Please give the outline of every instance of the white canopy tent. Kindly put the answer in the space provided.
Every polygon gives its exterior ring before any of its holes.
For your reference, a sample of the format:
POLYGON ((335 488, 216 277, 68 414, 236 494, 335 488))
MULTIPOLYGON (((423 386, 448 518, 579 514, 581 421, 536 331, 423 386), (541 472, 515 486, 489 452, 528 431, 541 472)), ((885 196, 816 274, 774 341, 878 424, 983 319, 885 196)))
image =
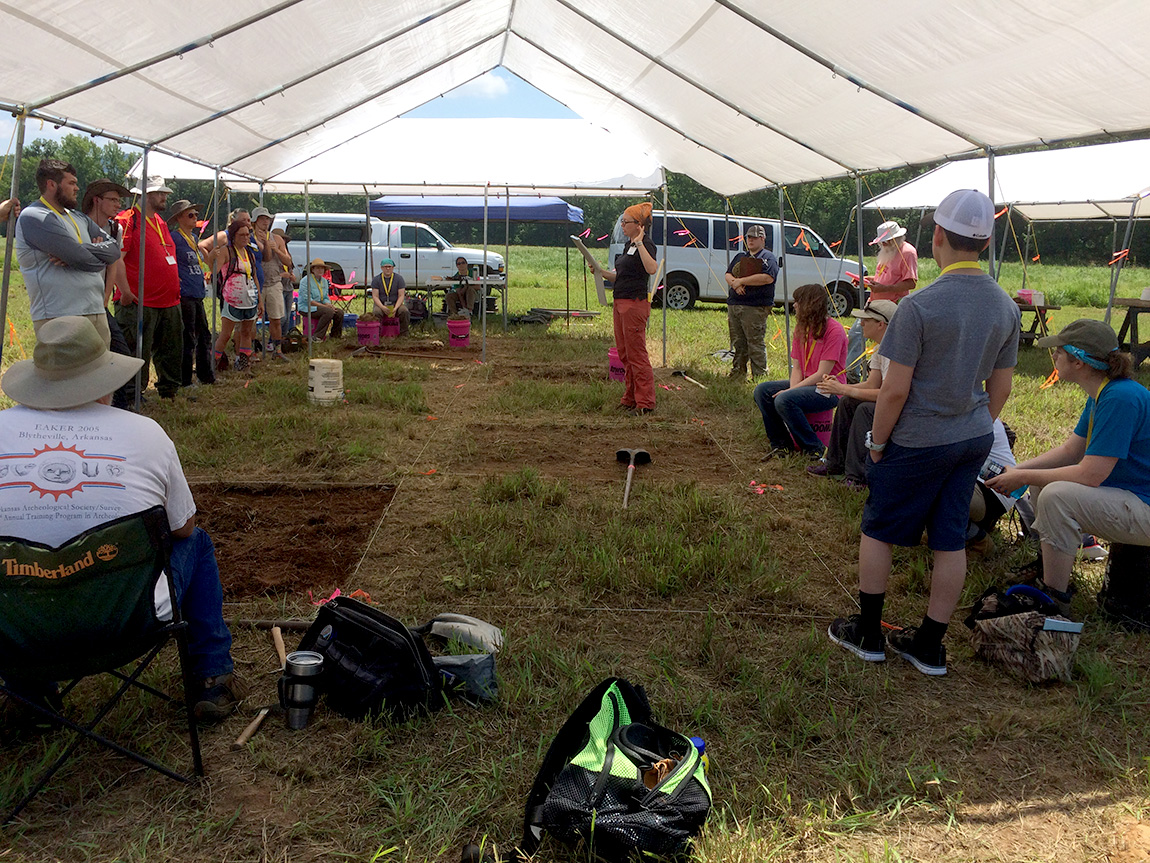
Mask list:
MULTIPOLYGON (((995 161, 995 202, 1012 208, 1029 220, 1054 220, 1073 221, 1097 219, 1125 220, 1129 218, 1150 218, 1150 139, 1016 154, 998 157, 995 161)), ((959 188, 985 188, 989 168, 986 157, 947 163, 864 203, 865 208, 884 210, 932 208, 949 192, 959 188)))
MULTIPOLYGON (((641 0, 625 5, 599 0, 205 0, 191 6, 164 0, 122 0, 113 16, 93 14, 59 0, 27 0, 0 8, 8 55, 0 73, 0 107, 18 115, 16 154, 22 146, 25 118, 36 117, 145 147, 244 175, 258 183, 286 172, 501 64, 595 124, 642 144, 647 154, 666 169, 682 172, 724 195, 774 185, 797 183, 1039 143, 1150 130, 1150 57, 1142 44, 1150 26, 1150 5, 1141 0, 1019 0, 1007 5, 986 0, 939 0, 898 9, 899 50, 890 50, 888 2, 819 0, 789 5, 760 0, 641 0)), ((10 263, 6 257, 0 318, 3 322, 10 263)))
MULTIPOLYGON (((1123 248, 1115 250, 1106 320, 1110 319, 1118 281, 1130 243, 1134 219, 1150 218, 1150 139, 1014 154, 997 158, 994 167, 994 201, 1032 221, 1084 221, 1102 219, 1127 222, 1123 248)), ((864 202, 863 207, 882 211, 904 209, 930 209, 953 189, 980 187, 982 179, 988 176, 988 158, 949 162, 890 191, 864 202)))
MULTIPOLYGON (((663 183, 659 164, 631 142, 583 120, 506 118, 478 120, 398 118, 260 182, 234 175, 221 177, 232 191, 298 193, 307 182, 311 194, 362 193, 371 195, 474 194, 485 186, 547 196, 566 194, 645 195, 663 183)), ((150 157, 148 172, 172 178, 213 180, 213 170, 177 157, 158 154, 150 157)), ((138 177, 141 164, 138 160, 129 176, 138 177)))

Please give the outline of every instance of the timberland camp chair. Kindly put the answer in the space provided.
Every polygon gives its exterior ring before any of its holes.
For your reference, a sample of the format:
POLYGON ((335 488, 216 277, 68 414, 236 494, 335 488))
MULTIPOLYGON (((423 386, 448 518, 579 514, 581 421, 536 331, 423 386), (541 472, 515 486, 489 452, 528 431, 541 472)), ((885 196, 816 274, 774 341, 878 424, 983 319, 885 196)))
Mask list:
POLYGON ((0 691, 53 724, 76 732, 76 736, 4 818, 4 825, 17 816, 71 756, 80 743, 86 738, 180 782, 191 782, 192 778, 174 771, 97 733, 95 728, 133 685, 172 703, 177 700, 140 681, 141 675, 169 640, 176 640, 183 677, 184 698, 195 777, 204 775, 193 701, 194 688, 189 657, 186 623, 181 620, 168 565, 172 544, 164 508, 157 507, 112 521, 81 533, 57 548, 12 537, 0 538, 0 691), (118 678, 121 684, 84 725, 62 714, 62 701, 83 677, 106 673, 118 678), (169 599, 163 620, 157 613, 155 597, 166 588, 169 599), (62 682, 59 698, 42 695, 56 681, 62 682))

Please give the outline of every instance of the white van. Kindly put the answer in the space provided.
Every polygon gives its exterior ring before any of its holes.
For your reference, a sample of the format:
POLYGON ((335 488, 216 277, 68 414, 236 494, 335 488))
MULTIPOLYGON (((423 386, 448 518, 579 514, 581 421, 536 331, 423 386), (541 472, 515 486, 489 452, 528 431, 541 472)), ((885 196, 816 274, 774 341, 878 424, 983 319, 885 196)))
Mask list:
MULTIPOLYGON (((306 271, 307 227, 311 231, 310 257, 322 259, 330 266, 334 283, 369 284, 385 257, 396 261, 396 270, 411 287, 426 285, 431 277, 449 277, 457 272, 455 259, 465 257, 473 274, 481 272, 485 258, 482 250, 457 247, 426 224, 409 222, 388 222, 372 217, 369 222, 364 214, 330 213, 279 213, 274 218, 272 228, 283 228, 292 239, 291 250, 301 276, 306 271)), ((487 275, 501 278, 506 271, 503 256, 489 249, 486 257, 487 275)))
MULTIPOLYGON (((847 315, 858 303, 857 283, 851 279, 858 276, 858 262, 835 257, 820 236, 807 225, 789 222, 785 224, 786 253, 785 262, 779 252, 779 220, 722 214, 672 211, 667 213, 668 231, 666 278, 665 282, 668 307, 674 309, 692 308, 696 301, 725 302, 728 292, 725 275, 729 259, 742 250, 742 235, 750 225, 761 225, 766 229, 767 249, 773 252, 787 271, 787 299, 798 286, 810 283, 825 285, 831 294, 834 314, 847 315)), ((663 212, 654 211, 650 236, 662 256, 663 236, 663 212)), ((625 243, 621 222, 616 221, 607 264, 611 265, 625 243)), ((775 293, 776 304, 783 303, 782 276, 780 272, 775 293)))

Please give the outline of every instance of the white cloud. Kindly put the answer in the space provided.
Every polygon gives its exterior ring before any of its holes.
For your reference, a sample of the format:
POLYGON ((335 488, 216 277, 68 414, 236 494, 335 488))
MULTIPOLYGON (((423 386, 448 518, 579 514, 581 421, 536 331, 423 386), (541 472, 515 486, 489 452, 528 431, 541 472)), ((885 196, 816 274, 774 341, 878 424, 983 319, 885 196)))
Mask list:
POLYGON ((444 98, 448 99, 493 100, 504 98, 510 93, 510 87, 506 79, 492 72, 488 72, 482 76, 447 93, 444 98))

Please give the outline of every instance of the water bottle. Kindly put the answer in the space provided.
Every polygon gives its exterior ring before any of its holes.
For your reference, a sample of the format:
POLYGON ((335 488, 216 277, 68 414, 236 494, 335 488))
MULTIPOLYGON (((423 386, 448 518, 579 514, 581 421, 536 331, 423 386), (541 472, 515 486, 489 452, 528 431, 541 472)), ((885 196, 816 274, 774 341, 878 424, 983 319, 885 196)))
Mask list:
POLYGON ((709 773, 709 758, 706 752, 706 745, 703 738, 696 736, 692 736, 690 740, 699 753, 701 761, 703 765, 705 775, 709 773))

